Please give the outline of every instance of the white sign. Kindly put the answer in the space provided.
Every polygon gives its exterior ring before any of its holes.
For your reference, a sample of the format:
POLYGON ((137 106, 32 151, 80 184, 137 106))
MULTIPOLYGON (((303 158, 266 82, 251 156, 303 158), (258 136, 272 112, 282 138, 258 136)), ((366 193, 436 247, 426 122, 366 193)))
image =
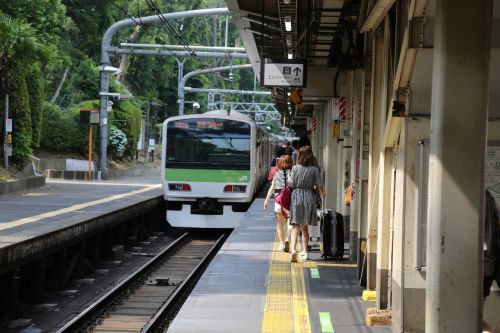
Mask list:
POLYGON ((107 117, 103 117, 102 119, 102 123, 103 125, 107 125, 108 121, 108 118, 107 117))
POLYGON ((6 119, 6 132, 12 132, 12 119, 6 119))
POLYGON ((290 86, 299 87, 305 87, 305 81, 306 69, 304 64, 298 63, 274 63, 265 61, 263 68, 262 75, 262 81, 264 86, 277 86, 292 87, 290 86))
POLYGON ((307 117, 306 128, 307 131, 311 131, 313 126, 313 118, 311 117, 307 117))
POLYGON ((485 185, 492 195, 497 200, 497 204, 500 200, 500 146, 496 145, 490 143, 487 149, 486 169, 485 180, 485 185))
POLYGON ((149 139, 149 146, 155 146, 155 139, 149 139))
POLYGON ((339 120, 340 107, 340 103, 339 98, 332 98, 331 101, 332 119, 333 120, 339 120))

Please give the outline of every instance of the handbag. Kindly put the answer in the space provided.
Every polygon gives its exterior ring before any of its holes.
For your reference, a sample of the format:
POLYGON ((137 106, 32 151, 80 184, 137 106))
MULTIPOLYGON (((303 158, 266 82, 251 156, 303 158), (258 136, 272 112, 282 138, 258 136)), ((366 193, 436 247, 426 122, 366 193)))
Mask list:
POLYGON ((284 171, 285 187, 281 189, 275 197, 274 199, 276 203, 280 205, 282 214, 286 217, 288 217, 289 209, 290 211, 291 202, 291 198, 293 190, 293 189, 292 185, 287 184, 287 178, 286 171, 284 171))
POLYGON ((277 166, 272 166, 269 171, 267 178, 268 181, 272 181, 277 170, 277 166))

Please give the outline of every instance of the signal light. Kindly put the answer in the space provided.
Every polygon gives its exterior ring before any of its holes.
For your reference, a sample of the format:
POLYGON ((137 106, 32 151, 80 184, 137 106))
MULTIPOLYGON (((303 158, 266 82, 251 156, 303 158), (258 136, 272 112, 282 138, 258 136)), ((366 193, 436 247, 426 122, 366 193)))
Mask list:
POLYGON ((191 191, 191 186, 188 184, 169 184, 168 188, 172 191, 191 191))
POLYGON ((246 190, 246 185, 226 185, 224 188, 224 192, 233 192, 244 193, 246 190))

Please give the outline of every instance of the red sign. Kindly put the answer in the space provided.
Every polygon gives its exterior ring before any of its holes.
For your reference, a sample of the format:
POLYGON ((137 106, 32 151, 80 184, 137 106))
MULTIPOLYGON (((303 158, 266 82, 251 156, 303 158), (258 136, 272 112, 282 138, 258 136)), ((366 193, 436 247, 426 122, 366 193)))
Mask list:
POLYGON ((339 119, 341 120, 345 120, 346 114, 346 97, 340 97, 339 100, 339 119))

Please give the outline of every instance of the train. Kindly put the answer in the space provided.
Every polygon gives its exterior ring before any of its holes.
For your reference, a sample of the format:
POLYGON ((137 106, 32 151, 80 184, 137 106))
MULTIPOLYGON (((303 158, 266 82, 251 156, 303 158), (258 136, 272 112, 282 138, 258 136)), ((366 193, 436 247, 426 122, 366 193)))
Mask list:
POLYGON ((161 175, 167 222, 173 227, 200 228, 235 228, 258 192, 265 183, 269 167, 277 141, 275 137, 257 125, 250 117, 234 111, 230 112, 219 110, 198 114, 170 117, 163 124, 162 136, 161 175))

